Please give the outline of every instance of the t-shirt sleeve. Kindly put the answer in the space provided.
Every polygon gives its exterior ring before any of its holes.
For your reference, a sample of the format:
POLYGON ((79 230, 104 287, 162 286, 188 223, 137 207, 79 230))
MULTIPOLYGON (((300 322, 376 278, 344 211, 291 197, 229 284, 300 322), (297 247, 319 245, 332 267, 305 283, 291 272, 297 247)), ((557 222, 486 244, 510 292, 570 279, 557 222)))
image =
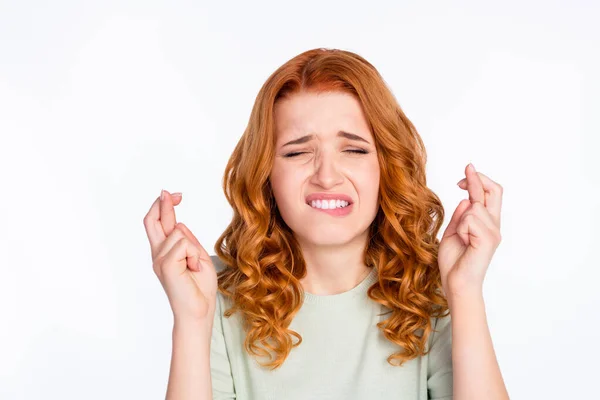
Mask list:
POLYGON ((432 333, 431 347, 428 359, 427 376, 428 398, 438 400, 453 400, 453 377, 452 354, 452 332, 451 317, 449 313, 446 317, 435 318, 435 325, 433 335, 432 333))
POLYGON ((223 306, 221 303, 220 295, 218 292, 216 301, 215 316, 212 333, 210 351, 210 362, 213 400, 235 399, 236 397, 233 378, 231 368, 229 357, 227 351, 222 322, 222 312, 223 306))

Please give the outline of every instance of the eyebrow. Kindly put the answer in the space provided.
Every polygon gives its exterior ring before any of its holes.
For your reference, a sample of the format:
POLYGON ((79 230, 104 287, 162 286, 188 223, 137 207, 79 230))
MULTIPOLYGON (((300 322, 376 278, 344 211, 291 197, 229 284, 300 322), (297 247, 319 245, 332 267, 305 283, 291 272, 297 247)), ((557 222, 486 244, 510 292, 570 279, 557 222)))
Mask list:
MULTIPOLYGON (((339 131, 337 134, 337 137, 343 137, 349 139, 349 140, 360 141, 370 144, 369 142, 360 136, 355 134, 343 131, 339 131)), ((309 134, 311 135, 306 135, 294 140, 285 143, 282 147, 289 146, 287 145, 302 144, 310 141, 315 138, 315 134, 309 134)))

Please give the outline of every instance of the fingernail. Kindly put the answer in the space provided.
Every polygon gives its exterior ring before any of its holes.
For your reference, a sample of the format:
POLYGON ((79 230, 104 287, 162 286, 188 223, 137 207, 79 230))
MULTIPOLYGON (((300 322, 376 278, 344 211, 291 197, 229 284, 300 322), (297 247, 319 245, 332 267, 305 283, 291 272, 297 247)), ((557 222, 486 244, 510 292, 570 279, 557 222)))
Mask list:
POLYGON ((468 164, 470 165, 471 171, 475 172, 476 170, 473 164, 472 163, 468 164))
POLYGON ((458 184, 460 186, 464 181, 465 183, 465 178, 461 179, 461 180, 457 182, 457 186, 458 184))
POLYGON ((164 198, 164 189, 161 189, 161 193, 160 198, 162 201, 164 198))
POLYGON ((183 194, 180 192, 176 192, 171 194, 174 196, 180 196, 183 194))

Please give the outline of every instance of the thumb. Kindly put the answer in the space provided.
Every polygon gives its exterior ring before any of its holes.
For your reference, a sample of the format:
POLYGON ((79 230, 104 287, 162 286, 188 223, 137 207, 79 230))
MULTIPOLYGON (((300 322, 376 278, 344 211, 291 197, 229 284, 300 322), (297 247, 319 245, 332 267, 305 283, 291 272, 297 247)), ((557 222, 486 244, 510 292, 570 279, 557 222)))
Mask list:
POLYGON ((202 270, 203 264, 210 261, 210 257, 204 248, 195 236, 184 223, 179 222, 175 225, 175 229, 178 229, 183 232, 186 237, 194 244, 198 252, 195 256, 191 257, 192 258, 189 263, 190 269, 198 272, 202 270))

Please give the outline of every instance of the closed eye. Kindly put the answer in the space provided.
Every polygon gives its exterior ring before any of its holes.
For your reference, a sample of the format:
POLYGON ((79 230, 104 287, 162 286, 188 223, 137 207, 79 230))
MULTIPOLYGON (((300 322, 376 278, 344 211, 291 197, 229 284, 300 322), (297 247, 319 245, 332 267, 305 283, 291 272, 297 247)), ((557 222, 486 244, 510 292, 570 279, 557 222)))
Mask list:
POLYGON ((291 152, 293 153, 289 153, 283 156, 289 158, 294 157, 301 154, 305 154, 307 152, 291 152))
POLYGON ((361 149, 353 149, 351 150, 347 150, 347 152, 362 154, 368 154, 369 152, 365 150, 361 149))
MULTIPOLYGON (((368 154, 369 152, 365 150, 361 149, 350 149, 352 150, 348 150, 344 151, 347 152, 359 154, 368 154)), ((302 154, 306 154, 306 152, 292 152, 285 155, 283 156, 289 158, 297 156, 302 154)))

